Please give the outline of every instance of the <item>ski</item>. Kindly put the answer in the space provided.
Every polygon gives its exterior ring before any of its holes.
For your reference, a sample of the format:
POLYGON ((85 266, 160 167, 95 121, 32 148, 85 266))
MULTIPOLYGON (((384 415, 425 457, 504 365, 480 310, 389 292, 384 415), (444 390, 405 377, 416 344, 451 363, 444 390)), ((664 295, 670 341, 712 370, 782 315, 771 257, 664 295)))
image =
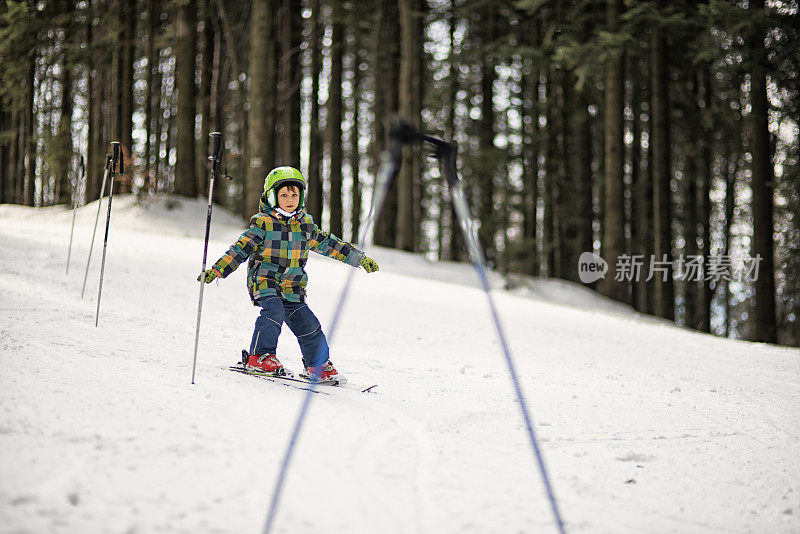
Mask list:
MULTIPOLYGON (((239 364, 228 367, 232 371, 250 375, 276 382, 290 382, 308 385, 314 385, 329 386, 344 389, 350 389, 365 393, 375 393, 374 388, 376 388, 377 384, 370 385, 365 387, 353 385, 348 383, 341 383, 336 380, 326 380, 315 382, 300 375, 299 377, 284 375, 286 376, 277 376, 273 374, 250 370, 239 364)), ((299 389, 311 390, 315 392, 321 392, 319 389, 296 386, 299 389)))
MULTIPOLYGON (((251 374, 255 376, 260 376, 310 384, 314 382, 303 375, 296 376, 292 375, 276 375, 271 373, 248 369, 240 364, 230 366, 230 370, 238 371, 247 374, 251 374)), ((322 380, 315 383, 319 385, 339 385, 338 380, 322 380)))
MULTIPOLYGON (((229 370, 268 379, 281 380, 301 383, 328 386, 333 386, 345 389, 350 389, 366 393, 376 393, 372 390, 378 386, 375 384, 364 387, 351 384, 348 384, 346 380, 341 382, 335 379, 316 381, 312 381, 308 376, 301 374, 297 378, 293 375, 286 375, 278 376, 270 373, 249 369, 246 367, 249 355, 248 351, 243 349, 241 361, 234 365, 229 367, 229 370)), ((301 389, 308 389, 317 392, 318 390, 314 388, 298 388, 301 389)))
POLYGON ((300 390, 311 391, 315 393, 326 394, 330 394, 327 392, 304 386, 310 384, 308 381, 287 376, 276 376, 265 373, 260 373, 251 371, 239 366, 229 366, 228 370, 256 377, 257 378, 295 388, 300 390), (299 385, 295 383, 303 384, 305 385, 299 385))

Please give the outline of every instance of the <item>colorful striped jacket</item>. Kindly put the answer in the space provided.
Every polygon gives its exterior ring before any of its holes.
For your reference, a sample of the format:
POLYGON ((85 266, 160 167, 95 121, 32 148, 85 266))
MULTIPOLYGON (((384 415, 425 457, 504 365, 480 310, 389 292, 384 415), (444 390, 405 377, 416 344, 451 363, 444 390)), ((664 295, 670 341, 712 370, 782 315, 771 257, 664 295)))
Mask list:
POLYGON ((304 302, 307 279, 305 268, 309 249, 356 267, 365 254, 353 246, 331 234, 320 230, 310 215, 300 211, 287 219, 262 200, 259 205, 260 211, 251 218, 250 226, 218 261, 212 267, 224 278, 230 274, 243 262, 249 259, 247 281, 249 294, 254 304, 258 299, 269 296, 280 296, 290 302, 304 302))

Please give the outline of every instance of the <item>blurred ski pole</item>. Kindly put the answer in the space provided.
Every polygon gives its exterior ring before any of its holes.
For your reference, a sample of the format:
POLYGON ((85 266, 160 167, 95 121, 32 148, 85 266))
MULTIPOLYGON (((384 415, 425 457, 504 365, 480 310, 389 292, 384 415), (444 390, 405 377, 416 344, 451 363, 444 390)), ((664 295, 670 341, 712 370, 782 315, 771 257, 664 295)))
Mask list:
POLYGON ((81 176, 83 176, 85 181, 85 165, 83 156, 81 156, 79 169, 81 170, 76 178, 75 185, 73 189, 73 213, 69 244, 67 261, 65 274, 68 275, 71 253, 71 249, 73 241, 74 230, 77 206, 79 188, 81 181, 81 176))
POLYGON ((467 247, 471 261, 480 279, 482 287, 487 297, 491 315, 493 319, 520 408, 534 455, 545 487, 546 493, 556 524, 559 534, 565 534, 565 528, 539 444, 534 431, 533 420, 526 402, 519 377, 511 353, 490 289, 485 258, 478 236, 475 222, 470 214, 469 206, 465 190, 457 174, 456 165, 457 146, 455 142, 447 142, 424 134, 421 139, 433 146, 435 153, 433 157, 439 161, 441 172, 448 184, 451 198, 467 247))
POLYGON ((86 266, 84 279, 81 294, 81 298, 83 298, 86 286, 91 258, 101 207, 103 198, 112 160, 112 155, 106 155, 106 160, 103 177, 101 184, 101 191, 98 199, 98 203, 95 223, 94 227, 86 266))

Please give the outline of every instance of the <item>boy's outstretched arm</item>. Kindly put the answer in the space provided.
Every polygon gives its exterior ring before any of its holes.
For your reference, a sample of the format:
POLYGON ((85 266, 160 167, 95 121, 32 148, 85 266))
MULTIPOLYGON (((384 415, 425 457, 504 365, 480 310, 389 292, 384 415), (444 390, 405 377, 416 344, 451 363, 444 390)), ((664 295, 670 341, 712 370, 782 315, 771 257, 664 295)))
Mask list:
POLYGON ((314 229, 309 240, 309 247, 317 253, 333 258, 356 267, 360 266, 364 267, 367 272, 373 272, 378 270, 378 264, 348 242, 344 241, 329 233, 323 231, 314 224, 314 229))
POLYGON ((209 283, 218 277, 225 278, 230 274, 254 252, 258 244, 263 242, 265 233, 263 229, 253 220, 249 229, 242 233, 236 242, 228 250, 214 265, 199 276, 198 281, 202 278, 205 283, 209 283))

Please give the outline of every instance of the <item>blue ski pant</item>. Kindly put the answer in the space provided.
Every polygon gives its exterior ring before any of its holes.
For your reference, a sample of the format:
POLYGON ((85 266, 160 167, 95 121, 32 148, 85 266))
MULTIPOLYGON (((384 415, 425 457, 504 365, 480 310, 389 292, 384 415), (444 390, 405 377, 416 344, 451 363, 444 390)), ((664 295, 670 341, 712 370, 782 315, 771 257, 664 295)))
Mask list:
POLYGON ((297 338, 302 354, 303 364, 307 366, 318 366, 323 364, 329 359, 329 346, 318 319, 304 302, 288 302, 277 296, 271 296, 257 300, 256 305, 260 307, 261 311, 256 321, 250 348, 250 354, 276 354, 277 343, 284 321, 297 338))

